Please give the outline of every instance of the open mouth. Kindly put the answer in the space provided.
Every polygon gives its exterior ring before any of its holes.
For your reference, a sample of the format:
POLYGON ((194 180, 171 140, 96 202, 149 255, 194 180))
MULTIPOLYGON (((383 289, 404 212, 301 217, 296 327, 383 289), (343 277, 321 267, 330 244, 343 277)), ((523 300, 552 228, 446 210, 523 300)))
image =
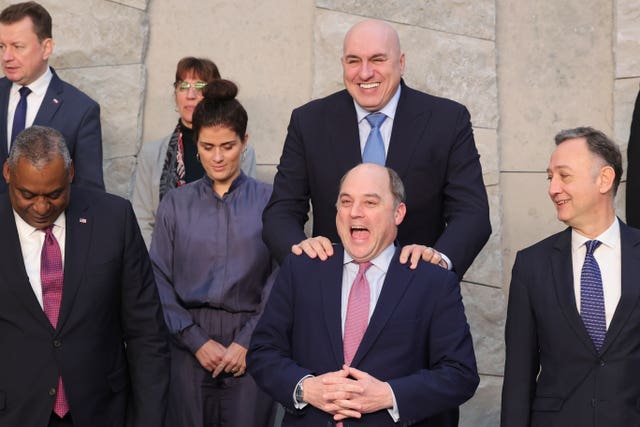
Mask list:
POLYGON ((381 84, 378 82, 374 82, 376 83, 363 83, 359 84, 360 87, 364 89, 370 89, 378 87, 381 84))
POLYGON ((351 226, 350 231, 352 238, 360 240, 361 239, 366 239, 369 235, 369 231, 367 227, 357 225, 352 227, 351 226))

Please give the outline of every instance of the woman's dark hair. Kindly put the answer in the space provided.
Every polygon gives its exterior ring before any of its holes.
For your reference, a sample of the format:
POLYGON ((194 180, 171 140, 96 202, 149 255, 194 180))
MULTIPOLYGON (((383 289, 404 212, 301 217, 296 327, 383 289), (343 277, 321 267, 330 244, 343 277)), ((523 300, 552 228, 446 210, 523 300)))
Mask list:
POLYGON ((175 87, 185 78, 191 73, 203 80, 205 83, 216 79, 220 79, 221 76, 215 63, 208 59, 204 58, 188 57, 184 57, 177 64, 174 86, 175 87))
POLYGON ((220 79, 209 82, 203 90, 203 99, 199 102, 194 111, 192 118, 193 128, 194 134, 198 137, 201 129, 206 127, 221 126, 227 127, 233 130, 239 137, 242 141, 246 133, 248 118, 247 112, 236 98, 238 91, 236 84, 228 80, 220 79))

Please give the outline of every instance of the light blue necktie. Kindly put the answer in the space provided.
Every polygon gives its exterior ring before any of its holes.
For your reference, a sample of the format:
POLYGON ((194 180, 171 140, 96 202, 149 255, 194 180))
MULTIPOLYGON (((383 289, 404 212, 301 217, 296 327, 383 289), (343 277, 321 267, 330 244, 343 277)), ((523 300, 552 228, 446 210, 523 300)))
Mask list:
POLYGON ((580 313, 584 324, 597 351, 600 351, 606 335, 606 321, 602 280, 601 273, 599 266, 593 254, 596 249, 600 246, 601 242, 597 240, 590 240, 585 243, 586 249, 586 253, 580 280, 581 284, 580 313))
POLYGON ((12 127, 11 140, 11 145, 15 139, 20 132, 25 129, 26 116, 27 108, 27 97, 31 92, 30 88, 24 86, 19 89, 20 99, 18 103, 15 111, 14 116, 12 127))
POLYGON ((362 157, 364 163, 376 163, 383 166, 385 165, 385 152, 384 143, 379 128, 387 117, 383 113, 377 112, 368 115, 365 117, 371 127, 371 129, 366 142, 362 157))

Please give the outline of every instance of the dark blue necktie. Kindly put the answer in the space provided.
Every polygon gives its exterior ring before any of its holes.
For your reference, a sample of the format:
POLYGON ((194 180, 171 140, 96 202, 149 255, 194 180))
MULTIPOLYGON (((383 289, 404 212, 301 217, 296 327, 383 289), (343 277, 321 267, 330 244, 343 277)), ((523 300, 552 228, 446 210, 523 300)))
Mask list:
POLYGON ((371 129, 367 139, 363 153, 363 162, 368 163, 376 163, 383 166, 385 165, 385 154, 384 143, 379 128, 387 117, 382 113, 378 112, 370 114, 365 117, 371 127, 371 129))
POLYGON ((25 128, 26 117, 27 107, 27 97, 31 92, 30 88, 24 86, 19 89, 20 99, 17 105, 14 116, 12 127, 11 140, 12 144, 16 137, 25 128))
POLYGON ((586 254, 580 277, 581 289, 580 313, 584 324, 588 332, 597 351, 599 351, 604 341, 606 333, 606 321, 602 280, 600 268, 593 254, 596 249, 600 246, 601 242, 597 240, 593 240, 585 242, 586 250, 586 254))

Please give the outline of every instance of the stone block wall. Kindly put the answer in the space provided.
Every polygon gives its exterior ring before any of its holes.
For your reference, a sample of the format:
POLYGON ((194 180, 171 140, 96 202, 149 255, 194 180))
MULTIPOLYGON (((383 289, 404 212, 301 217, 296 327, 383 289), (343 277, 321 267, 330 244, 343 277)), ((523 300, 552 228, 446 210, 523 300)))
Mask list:
MULTIPOLYGON (((40 3, 52 14, 55 46, 50 62, 62 79, 76 86, 97 101, 101 107, 105 185, 109 192, 125 196, 129 194, 131 177, 135 166, 135 161, 142 135, 142 118, 145 88, 144 60, 147 46, 148 30, 146 0, 113 1, 105 0, 41 0, 40 3)), ((0 1, 0 9, 16 2, 0 1)))
MULTIPOLYGON (((504 0, 421 1, 387 0, 210 0, 40 0, 53 16, 56 46, 51 63, 62 76, 98 101, 102 109, 105 178, 108 191, 128 196, 136 155, 142 143, 167 135, 177 123, 171 87, 177 61, 185 55, 206 56, 216 61, 223 76, 240 84, 240 100, 248 110, 250 142, 257 152, 259 179, 271 182, 280 155, 290 113, 294 107, 342 88, 340 58, 343 35, 352 24, 367 17, 387 20, 398 30, 407 62, 405 80, 410 86, 464 103, 470 110, 491 207, 492 237, 463 280, 461 287, 477 354, 481 383, 478 393, 461 409, 461 426, 496 426, 499 422, 500 389, 504 360, 503 330, 506 292, 516 251, 562 228, 546 193, 546 168, 557 130, 586 124, 595 126, 614 136, 625 152, 633 103, 640 87, 640 4, 637 0, 607 0, 515 2, 504 0)), ((624 219, 624 184, 615 205, 624 219)), ((0 0, 0 9, 11 2, 0 0)))

